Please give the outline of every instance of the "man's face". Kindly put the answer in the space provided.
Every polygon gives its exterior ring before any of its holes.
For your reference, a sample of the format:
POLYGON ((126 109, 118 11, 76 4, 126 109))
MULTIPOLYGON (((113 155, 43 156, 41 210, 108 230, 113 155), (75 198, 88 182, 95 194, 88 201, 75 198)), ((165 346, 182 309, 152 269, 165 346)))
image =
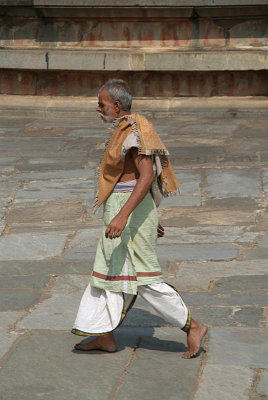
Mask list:
POLYGON ((97 111, 104 122, 108 122, 111 123, 117 116, 115 109, 115 106, 111 98, 108 94, 105 88, 99 94, 97 111))

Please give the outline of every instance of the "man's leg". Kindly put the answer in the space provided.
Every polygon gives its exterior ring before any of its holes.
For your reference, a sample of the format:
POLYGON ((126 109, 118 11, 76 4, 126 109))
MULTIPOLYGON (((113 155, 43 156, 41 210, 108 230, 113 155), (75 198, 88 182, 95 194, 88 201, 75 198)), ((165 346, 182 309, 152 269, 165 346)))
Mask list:
POLYGON ((116 327, 123 321, 128 311, 132 306, 137 296, 126 294, 107 291, 93 287, 89 284, 82 298, 72 333, 84 336, 98 336, 90 342, 82 343, 77 343, 74 348, 81 351, 100 350, 108 352, 115 352, 117 348, 113 332, 116 327), (92 333, 86 333, 89 332, 96 332, 96 334, 92 333), (100 332, 108 332, 109 333, 102 333, 100 332))
POLYGON ((138 292, 158 313, 164 317, 166 321, 178 325, 183 331, 187 333, 187 342, 188 348, 186 352, 184 353, 183 358, 191 358, 197 355, 203 338, 207 332, 207 327, 203 324, 192 319, 190 313, 179 294, 170 285, 163 283, 154 284, 138 287, 138 292))

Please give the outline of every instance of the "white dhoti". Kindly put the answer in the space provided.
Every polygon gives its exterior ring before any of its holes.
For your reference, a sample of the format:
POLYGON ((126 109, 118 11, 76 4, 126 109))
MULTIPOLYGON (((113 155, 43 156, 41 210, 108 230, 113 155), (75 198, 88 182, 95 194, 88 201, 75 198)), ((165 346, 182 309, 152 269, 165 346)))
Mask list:
MULTIPOLYGON (((71 333, 83 336, 98 336, 112 331, 119 326, 134 303, 137 296, 125 293, 115 292, 94 287, 89 284, 85 291, 81 301, 76 319, 71 333)), ((145 300, 168 322, 176 325, 185 332, 189 331, 191 320, 191 314, 178 293, 174 288, 163 282, 138 286, 138 294, 145 300)))

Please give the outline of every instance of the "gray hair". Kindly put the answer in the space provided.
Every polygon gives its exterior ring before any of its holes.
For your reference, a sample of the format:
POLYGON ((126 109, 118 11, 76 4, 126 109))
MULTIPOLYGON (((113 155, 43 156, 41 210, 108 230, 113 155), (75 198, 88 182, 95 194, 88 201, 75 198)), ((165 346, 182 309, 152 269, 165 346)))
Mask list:
POLYGON ((131 109, 132 99, 132 95, 130 90, 127 84, 124 80, 118 79, 110 79, 100 88, 99 93, 104 89, 106 89, 110 97, 111 97, 113 101, 118 101, 121 103, 123 111, 127 111, 131 109))

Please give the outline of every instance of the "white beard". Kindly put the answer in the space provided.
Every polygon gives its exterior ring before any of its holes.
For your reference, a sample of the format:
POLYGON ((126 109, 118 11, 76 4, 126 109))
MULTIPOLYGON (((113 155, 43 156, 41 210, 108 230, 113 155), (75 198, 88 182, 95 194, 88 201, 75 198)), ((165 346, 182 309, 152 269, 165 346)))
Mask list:
POLYGON ((103 115, 102 113, 98 112, 99 115, 103 121, 103 122, 107 123, 111 123, 113 122, 115 118, 111 116, 107 115, 103 115))

